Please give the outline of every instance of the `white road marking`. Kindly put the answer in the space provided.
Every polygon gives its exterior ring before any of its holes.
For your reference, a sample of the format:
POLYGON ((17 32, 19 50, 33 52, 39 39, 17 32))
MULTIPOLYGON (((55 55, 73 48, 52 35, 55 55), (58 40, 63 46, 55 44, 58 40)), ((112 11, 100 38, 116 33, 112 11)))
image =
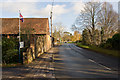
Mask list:
MULTIPOLYGON (((105 66, 98 63, 91 59, 88 60, 99 65, 100 66, 101 66, 109 70, 111 70, 111 68, 105 66)), ((73 47, 75 47, 79 49, 81 49, 79 47, 75 46, 73 47)))
POLYGON ((107 68, 105 69, 111 70, 111 68, 105 66, 98 63, 91 59, 87 59, 90 61, 97 64, 102 67, 107 68))
MULTIPOLYGON (((111 70, 111 68, 105 66, 98 63, 91 59, 87 59, 90 61, 96 64, 109 70, 111 70)), ((82 49, 76 46, 73 46, 79 49, 82 49)))

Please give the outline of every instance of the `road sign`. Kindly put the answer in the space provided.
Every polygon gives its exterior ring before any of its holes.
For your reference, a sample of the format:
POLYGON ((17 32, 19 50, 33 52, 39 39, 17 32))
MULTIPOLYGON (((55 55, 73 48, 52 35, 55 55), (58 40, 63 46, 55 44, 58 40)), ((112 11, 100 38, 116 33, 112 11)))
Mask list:
POLYGON ((24 46, 24 42, 20 42, 20 48, 23 48, 24 46))

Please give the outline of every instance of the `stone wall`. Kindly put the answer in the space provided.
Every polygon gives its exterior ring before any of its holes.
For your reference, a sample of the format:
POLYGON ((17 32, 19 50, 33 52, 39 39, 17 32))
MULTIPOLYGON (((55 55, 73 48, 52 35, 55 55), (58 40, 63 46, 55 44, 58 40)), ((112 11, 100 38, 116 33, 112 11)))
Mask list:
POLYGON ((36 57, 38 57, 43 53, 45 52, 45 48, 44 47, 46 42, 45 37, 46 36, 41 35, 43 36, 38 36, 36 40, 36 57))
POLYGON ((50 49, 52 44, 51 45, 52 42, 51 37, 48 35, 46 35, 46 39, 45 48, 45 52, 49 50, 50 49))
POLYGON ((33 39, 35 39, 32 41, 35 41, 30 44, 30 48, 28 48, 26 52, 23 53, 23 63, 27 63, 25 62, 29 63, 33 61, 36 57, 38 57, 45 52, 47 52, 51 47, 51 37, 48 35, 36 35, 36 37, 35 35, 33 39))

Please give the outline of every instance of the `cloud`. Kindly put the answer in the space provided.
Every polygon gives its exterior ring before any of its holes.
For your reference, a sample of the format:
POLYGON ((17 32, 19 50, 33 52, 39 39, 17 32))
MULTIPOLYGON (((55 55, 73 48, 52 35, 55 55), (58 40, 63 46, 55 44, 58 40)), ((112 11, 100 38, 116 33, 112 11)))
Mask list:
MULTIPOLYGON (((57 19, 55 18, 60 19, 61 17, 60 16, 64 14, 69 13, 70 10, 65 8, 67 6, 65 5, 57 5, 53 6, 53 19, 57 19)), ((51 5, 51 7, 52 7, 52 6, 51 5)))
POLYGON ((39 0, 4 0, 1 2, 39 2, 39 0))
MULTIPOLYGON (((66 5, 54 5, 53 8, 53 12, 52 10, 53 14, 53 19, 56 19, 56 16, 58 19, 59 16, 68 12, 70 11, 67 9, 65 9, 66 5)), ((49 4, 45 7, 40 9, 40 12, 39 10, 37 14, 40 14, 44 16, 50 16, 50 12, 51 12, 52 5, 49 4)))
POLYGON ((80 10, 84 10, 84 4, 81 0, 80 2, 76 2, 72 3, 73 5, 73 7, 72 8, 75 14, 78 14, 82 11, 80 10))
MULTIPOLYGON (((16 14, 17 15, 19 10, 21 10, 21 12, 23 15, 23 17, 50 17, 50 13, 52 6, 53 5, 47 4, 47 5, 43 7, 44 4, 41 5, 36 3, 36 2, 31 3, 33 2, 3 2, 2 5, 3 13, 6 12, 11 14, 7 14, 5 15, 13 16, 13 14, 16 14)), ((66 7, 66 5, 54 5, 53 8, 53 19, 59 18, 60 15, 61 17, 61 15, 66 13, 70 11, 64 7, 66 7)))
MULTIPOLYGON (((53 0, 0 0, 0 2, 53 2, 53 0)), ((94 2, 98 1, 102 2, 106 1, 107 2, 119 2, 120 0, 82 0, 84 2, 94 1, 94 2)), ((54 0, 54 2, 81 2, 81 0, 58 0, 54 0)))
POLYGON ((16 2, 4 2, 3 4, 2 2, 2 7, 3 11, 4 13, 4 11, 8 13, 8 16, 10 12, 11 13, 10 17, 11 16, 13 15, 11 14, 17 14, 19 10, 25 15, 28 16, 32 14, 36 11, 35 3, 29 3, 31 4, 24 2, 18 2, 20 3, 16 2))

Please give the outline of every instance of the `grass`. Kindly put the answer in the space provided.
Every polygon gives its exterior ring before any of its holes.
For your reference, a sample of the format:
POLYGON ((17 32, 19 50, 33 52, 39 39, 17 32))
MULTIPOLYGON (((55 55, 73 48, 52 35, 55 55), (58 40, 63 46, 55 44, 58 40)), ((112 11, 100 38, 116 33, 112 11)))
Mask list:
POLYGON ((77 46, 84 48, 90 49, 89 48, 91 47, 84 45, 80 44, 82 43, 77 43, 77 46))
POLYGON ((2 64, 2 67, 15 67, 23 65, 20 63, 12 63, 10 64, 2 64))
POLYGON ((0 41, 0 46, 2 46, 2 41, 0 41))
POLYGON ((59 42, 55 45, 61 46, 59 45, 63 45, 63 43, 59 42))
POLYGON ((90 46, 82 45, 81 43, 77 43, 76 45, 83 48, 97 52, 102 53, 104 54, 113 56, 118 57, 120 58, 120 53, 119 55, 120 51, 116 50, 112 50, 101 48, 94 46, 90 46))
POLYGON ((74 42, 67 42, 70 43, 76 43, 74 42))

